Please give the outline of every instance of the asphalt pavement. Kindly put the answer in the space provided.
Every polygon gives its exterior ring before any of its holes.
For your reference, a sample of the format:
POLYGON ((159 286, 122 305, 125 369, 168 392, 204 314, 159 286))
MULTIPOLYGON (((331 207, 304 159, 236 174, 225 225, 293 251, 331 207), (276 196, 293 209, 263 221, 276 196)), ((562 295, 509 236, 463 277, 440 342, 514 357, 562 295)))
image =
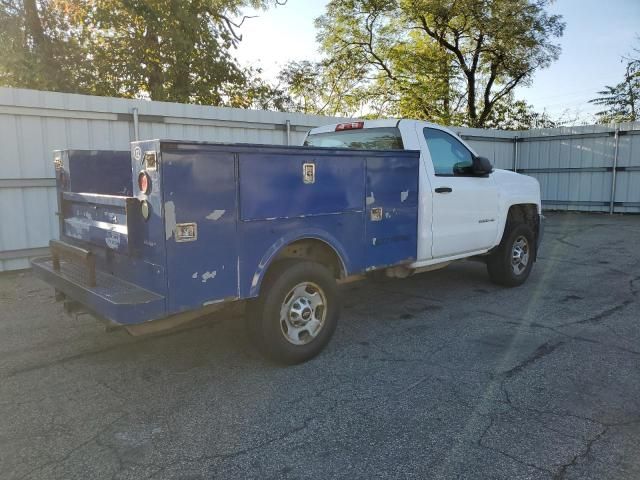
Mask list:
POLYGON ((542 252, 526 285, 510 290, 490 284, 483 264, 465 261, 442 270, 399 280, 361 282, 342 287, 344 309, 337 332, 327 349, 315 360, 293 367, 275 366, 256 354, 246 338, 241 317, 232 313, 215 314, 180 331, 149 337, 132 337, 122 331, 108 332, 91 316, 68 317, 53 297, 53 290, 27 272, 0 274, 0 479, 216 479, 277 478, 334 479, 410 478, 431 479, 640 479, 640 215, 554 214, 549 216, 542 252))

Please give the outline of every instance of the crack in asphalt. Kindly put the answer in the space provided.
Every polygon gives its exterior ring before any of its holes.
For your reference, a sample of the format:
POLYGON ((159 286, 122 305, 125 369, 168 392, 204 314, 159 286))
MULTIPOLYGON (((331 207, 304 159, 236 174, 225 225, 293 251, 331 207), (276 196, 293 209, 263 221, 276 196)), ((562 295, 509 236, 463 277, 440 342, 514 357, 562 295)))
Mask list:
POLYGON ((632 300, 624 300, 619 304, 604 310, 600 312, 585 319, 580 320, 563 324, 560 326, 576 325, 589 324, 593 324, 598 323, 612 316, 616 313, 622 310, 631 304, 636 303, 632 300))
POLYGON ((529 356, 513 367, 502 374, 507 378, 509 378, 519 373, 523 370, 544 357, 554 352, 554 351, 566 342, 561 341, 553 343, 545 342, 545 343, 537 347, 535 351, 529 356))
POLYGON ((530 467, 536 470, 544 472, 550 475, 553 475, 553 471, 535 464, 526 461, 521 459, 516 456, 499 449, 484 444, 483 441, 488 432, 494 424, 494 420, 493 417, 490 417, 490 422, 479 438, 476 443, 478 447, 487 450, 497 453, 506 457, 514 461, 519 464, 530 467))
POLYGON ((592 438, 588 440, 583 451, 575 455, 568 463, 561 465, 558 471, 553 475, 553 480, 563 480, 565 477, 569 468, 574 467, 583 459, 588 458, 594 445, 604 437, 612 428, 640 423, 640 419, 635 419, 627 422, 611 423, 600 422, 592 419, 590 420, 603 426, 602 430, 592 438))
POLYGON ((96 441, 96 439, 108 430, 120 420, 128 415, 128 413, 123 413, 102 427, 88 439, 74 446, 61 457, 57 458, 35 467, 21 476, 21 480, 28 478, 34 473, 42 470, 50 466, 62 464, 75 453, 91 443, 96 441))
MULTIPOLYGON (((490 416, 490 422, 478 439, 478 446, 492 450, 522 464, 551 474, 554 480, 563 480, 567 471, 582 459, 588 457, 594 444, 604 437, 613 425, 626 424, 640 422, 640 420, 635 420, 615 424, 607 423, 591 418, 577 415, 567 412, 558 412, 550 410, 541 410, 528 407, 523 407, 515 405, 510 397, 506 382, 543 358, 551 354, 566 343, 562 340, 554 341, 548 340, 537 347, 533 353, 508 370, 500 373, 501 379, 498 385, 504 396, 505 404, 512 410, 525 414, 529 412, 539 415, 543 414, 569 418, 574 418, 600 425, 601 429, 597 434, 587 439, 584 448, 573 456, 570 461, 559 466, 555 472, 551 470, 529 462, 496 448, 485 445, 483 441, 494 424, 494 417, 490 416)), ((519 322, 490 311, 485 311, 485 313, 508 319, 502 321, 513 326, 528 326, 534 328, 539 327, 547 329, 574 339, 596 343, 601 343, 594 340, 567 335, 548 326, 522 323, 523 319, 519 322)), ((590 317, 598 321, 607 318, 628 305, 632 301, 626 301, 622 304, 590 317)), ((640 352, 630 351, 626 353, 638 354, 640 352)), ((571 324, 583 324, 586 322, 575 322, 571 324)), ((550 428, 543 425, 544 428, 550 428)))
POLYGON ((154 472, 145 478, 150 479, 154 478, 176 465, 182 462, 187 462, 210 461, 218 459, 225 460, 233 459, 257 450, 272 444, 276 442, 285 440, 289 437, 306 430, 312 422, 327 415, 337 408, 338 402, 334 401, 332 406, 324 412, 306 418, 302 420, 302 425, 297 426, 269 439, 255 444, 243 449, 228 453, 211 455, 207 454, 200 455, 193 457, 181 456, 161 467, 158 471, 154 472))
POLYGON ((115 351, 124 348, 152 343, 170 337, 177 337, 182 334, 186 334, 198 329, 211 329, 216 327, 225 320, 221 319, 217 321, 205 322, 200 322, 190 327, 184 327, 174 331, 170 330, 165 332, 161 332, 141 337, 128 337, 122 342, 97 349, 89 350, 73 355, 63 357, 53 360, 10 370, 6 374, 0 375, 0 378, 11 378, 23 374, 59 365, 78 360, 89 358, 98 355, 115 351))
POLYGON ((580 459, 588 457, 594 444, 602 438, 608 431, 608 427, 605 426, 599 433, 592 438, 588 440, 583 451, 575 455, 568 463, 561 465, 557 472, 553 476, 553 480, 563 480, 565 476, 568 469, 576 465, 580 459))
POLYGON ((567 339, 600 345, 604 347, 610 348, 635 355, 640 355, 640 351, 631 349, 625 347, 578 335, 572 335, 557 329, 567 326, 575 325, 575 322, 571 322, 567 324, 562 324, 557 327, 558 328, 537 322, 523 323, 525 320, 520 317, 513 317, 494 312, 487 310, 478 310, 477 312, 491 315, 498 318, 501 323, 512 326, 518 326, 533 329, 539 329, 551 331, 567 339))

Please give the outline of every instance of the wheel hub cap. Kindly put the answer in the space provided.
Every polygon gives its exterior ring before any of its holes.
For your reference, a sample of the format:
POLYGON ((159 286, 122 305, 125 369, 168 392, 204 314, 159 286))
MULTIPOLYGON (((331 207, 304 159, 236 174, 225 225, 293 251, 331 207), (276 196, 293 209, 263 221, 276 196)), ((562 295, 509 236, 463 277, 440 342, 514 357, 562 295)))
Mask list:
POLYGON ((295 286, 286 296, 282 305, 280 315, 280 324, 282 333, 287 341, 295 345, 303 345, 312 341, 319 333, 324 325, 326 314, 326 298, 323 291, 315 284, 311 282, 304 282, 295 286))
POLYGON ((527 240, 524 236, 519 236, 514 242, 512 249, 511 264, 512 270, 515 275, 519 275, 523 273, 527 267, 529 260, 529 244, 527 240))

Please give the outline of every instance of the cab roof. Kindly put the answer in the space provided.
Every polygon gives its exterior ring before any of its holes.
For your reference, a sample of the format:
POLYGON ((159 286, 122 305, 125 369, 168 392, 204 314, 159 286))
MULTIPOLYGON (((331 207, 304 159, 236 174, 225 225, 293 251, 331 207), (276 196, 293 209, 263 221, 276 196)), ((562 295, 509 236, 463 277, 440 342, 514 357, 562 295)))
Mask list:
MULTIPOLYGON (((383 119, 381 120, 364 120, 364 129, 369 128, 377 128, 392 127, 396 127, 400 121, 399 119, 383 119)), ((345 123, 358 122, 362 122, 362 120, 357 120, 357 119, 350 122, 342 122, 325 125, 311 129, 308 134, 315 134, 333 132, 336 130, 337 125, 345 123)))
MULTIPOLYGON (((397 119, 392 118, 392 119, 361 120, 355 119, 350 121, 335 123, 313 128, 308 132, 309 135, 332 132, 336 131, 336 126, 346 123, 364 122, 363 129, 374 128, 389 128, 398 127, 401 122, 416 122, 419 120, 409 119, 397 119)), ((442 129, 446 128, 439 125, 428 122, 423 122, 427 125, 442 129)))

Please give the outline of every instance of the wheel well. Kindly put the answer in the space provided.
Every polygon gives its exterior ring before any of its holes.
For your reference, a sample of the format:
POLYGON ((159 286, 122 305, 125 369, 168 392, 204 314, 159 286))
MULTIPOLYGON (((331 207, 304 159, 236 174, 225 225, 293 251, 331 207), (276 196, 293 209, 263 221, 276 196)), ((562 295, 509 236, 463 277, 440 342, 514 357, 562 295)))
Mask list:
POLYGON ((520 204, 516 205, 513 205, 509 208, 505 231, 507 231, 507 227, 511 224, 517 224, 524 223, 530 225, 533 230, 537 231, 537 215, 538 217, 537 206, 534 204, 520 204))
MULTIPOLYGON (((540 234, 539 229, 538 215, 537 205, 533 204, 520 204, 516 205, 512 205, 509 210, 503 234, 503 239, 513 224, 516 225, 523 223, 528 224, 534 233, 536 240, 540 234)), ((534 262, 537 257, 537 247, 534 250, 534 262)))
POLYGON ((287 259, 301 259, 314 261, 328 267, 336 279, 346 276, 345 268, 341 259, 335 250, 328 244, 321 240, 310 238, 295 241, 281 249, 273 260, 272 265, 279 261, 287 259))

